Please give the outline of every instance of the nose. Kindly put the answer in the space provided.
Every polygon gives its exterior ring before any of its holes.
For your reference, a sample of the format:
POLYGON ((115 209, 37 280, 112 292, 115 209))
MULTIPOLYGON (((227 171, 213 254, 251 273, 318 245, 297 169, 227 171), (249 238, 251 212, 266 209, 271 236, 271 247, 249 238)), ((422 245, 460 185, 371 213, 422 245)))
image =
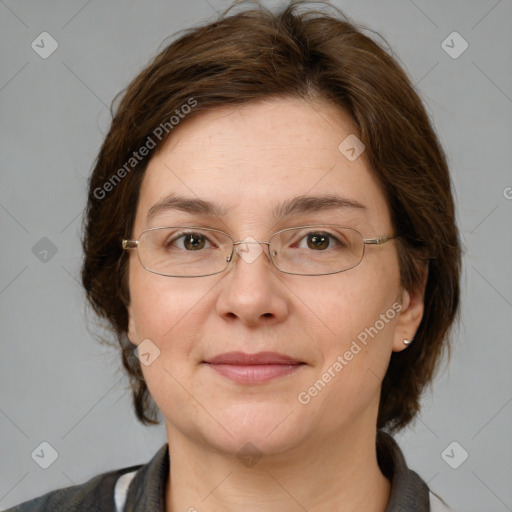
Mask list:
POLYGON ((241 242, 235 242, 228 271, 223 277, 217 303, 217 313, 226 320, 233 321, 237 319, 250 326, 275 324, 284 320, 288 314, 289 306, 286 292, 287 288, 282 283, 282 278, 276 274, 280 272, 273 266, 268 253, 268 242, 259 242, 250 237, 241 242))

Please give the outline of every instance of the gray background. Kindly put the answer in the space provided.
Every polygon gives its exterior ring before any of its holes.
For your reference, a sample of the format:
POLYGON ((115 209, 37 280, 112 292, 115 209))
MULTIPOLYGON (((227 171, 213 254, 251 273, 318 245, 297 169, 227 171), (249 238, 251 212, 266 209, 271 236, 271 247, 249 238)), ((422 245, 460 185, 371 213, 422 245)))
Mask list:
MULTIPOLYGON (((90 331, 97 331, 93 317, 86 318, 83 295, 79 284, 81 215, 85 202, 87 177, 109 122, 108 106, 113 98, 153 56, 164 39, 180 29, 214 19, 229 3, 221 0, 165 1, 30 1, 0 0, 0 125, 1 165, 0 214, 1 236, 0 299, 1 359, 0 408, 1 450, 0 509, 53 489, 81 482, 100 472, 147 461, 165 440, 164 427, 144 427, 136 423, 127 386, 116 351, 97 343, 90 331), (34 462, 30 454, 44 440, 57 450, 59 457, 46 471, 34 462), (60 46, 48 59, 42 59, 30 46, 43 31, 49 32, 60 46), (39 242, 45 236, 58 248, 53 256, 47 241, 39 242)), ((423 402, 423 413, 413 426, 397 437, 410 464, 455 510, 497 512, 512 510, 512 386, 511 365, 512 289, 511 254, 512 172, 512 4, 511 0, 449 1, 444 0, 340 1, 334 2, 353 20, 379 32, 388 40, 425 101, 447 153, 455 184, 459 225, 465 247, 461 327, 456 334, 452 360, 442 370, 423 402), (470 454, 466 462, 453 470, 440 455, 454 440, 470 454), (470 44, 467 50, 455 60, 440 45, 455 30, 470 44)), ((452 461, 461 459, 461 447, 450 453, 452 461)))

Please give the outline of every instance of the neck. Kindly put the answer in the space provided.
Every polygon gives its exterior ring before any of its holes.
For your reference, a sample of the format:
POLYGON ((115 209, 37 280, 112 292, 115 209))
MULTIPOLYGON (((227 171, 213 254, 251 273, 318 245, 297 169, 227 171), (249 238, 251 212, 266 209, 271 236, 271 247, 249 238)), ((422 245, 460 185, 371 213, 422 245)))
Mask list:
POLYGON ((169 479, 166 492, 166 511, 233 511, 242 509, 246 511, 261 511, 306 510, 310 512, 318 512, 322 510, 384 512, 389 499, 390 483, 381 472, 377 462, 375 429, 347 431, 317 436, 308 443, 303 442, 297 447, 278 454, 265 454, 257 461, 246 459, 245 464, 235 455, 222 454, 208 449, 167 425, 171 460, 169 479))

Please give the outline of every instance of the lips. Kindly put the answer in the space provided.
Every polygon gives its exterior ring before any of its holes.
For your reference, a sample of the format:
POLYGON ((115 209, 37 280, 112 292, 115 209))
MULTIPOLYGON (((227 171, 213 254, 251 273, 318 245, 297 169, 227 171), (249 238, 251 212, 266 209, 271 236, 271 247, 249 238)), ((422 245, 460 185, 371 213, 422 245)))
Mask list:
POLYGON ((285 365, 300 364, 302 363, 289 356, 273 352, 261 352, 254 354, 249 354, 241 352, 230 352, 218 355, 213 358, 206 361, 207 363, 212 364, 250 365, 285 365))
POLYGON ((290 356, 273 352, 262 352, 254 354, 249 354, 241 352, 231 352, 218 355, 203 362, 217 373, 233 381, 243 384, 253 384, 264 383, 277 378, 286 376, 300 369, 305 363, 297 360, 290 356))

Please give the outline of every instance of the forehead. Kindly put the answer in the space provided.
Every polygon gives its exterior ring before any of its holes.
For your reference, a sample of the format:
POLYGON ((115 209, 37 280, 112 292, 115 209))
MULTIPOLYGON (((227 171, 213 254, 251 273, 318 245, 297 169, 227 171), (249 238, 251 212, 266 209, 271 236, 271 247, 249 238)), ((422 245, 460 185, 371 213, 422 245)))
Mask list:
POLYGON ((245 219, 264 216, 267 211, 273 218, 285 201, 300 196, 314 196, 337 195, 350 202, 363 204, 366 208, 358 212, 371 218, 387 218, 387 206, 384 198, 367 166, 364 153, 352 162, 339 149, 341 142, 357 133, 348 116, 332 104, 324 102, 312 102, 297 98, 269 100, 240 106, 231 106, 202 113, 178 126, 173 132, 170 138, 149 163, 141 188, 137 220, 139 226, 154 205, 171 194, 215 203, 219 208, 215 213, 245 219))

